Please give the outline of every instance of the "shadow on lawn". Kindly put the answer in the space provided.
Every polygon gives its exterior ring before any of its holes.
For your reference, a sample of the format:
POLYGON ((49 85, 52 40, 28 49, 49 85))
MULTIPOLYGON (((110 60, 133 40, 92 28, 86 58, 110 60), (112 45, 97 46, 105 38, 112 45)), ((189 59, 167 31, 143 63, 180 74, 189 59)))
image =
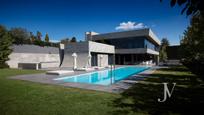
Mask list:
MULTIPOLYGON (((153 74, 150 78, 145 79, 145 81, 134 85, 129 89, 125 91, 121 94, 121 97, 116 99, 113 101, 113 105, 118 108, 112 113, 115 114, 126 114, 130 112, 135 113, 143 113, 155 115, 163 115, 175 113, 184 115, 189 114, 198 114, 203 113, 204 99, 204 86, 201 81, 198 80, 196 76, 192 75, 177 75, 179 76, 168 74, 163 74, 155 73, 157 74, 153 74), (172 82, 176 82, 177 84, 171 97, 172 98, 168 98, 165 102, 161 103, 157 101, 159 97, 160 98, 163 99, 163 86, 162 82, 166 82, 169 83, 168 87, 171 92, 172 85, 171 84, 172 82), (155 83, 159 83, 160 84, 155 84, 155 83)), ((175 71, 179 72, 179 68, 171 68, 174 70, 169 70, 165 69, 165 71, 175 71)), ((182 69, 182 73, 188 70, 182 69)))

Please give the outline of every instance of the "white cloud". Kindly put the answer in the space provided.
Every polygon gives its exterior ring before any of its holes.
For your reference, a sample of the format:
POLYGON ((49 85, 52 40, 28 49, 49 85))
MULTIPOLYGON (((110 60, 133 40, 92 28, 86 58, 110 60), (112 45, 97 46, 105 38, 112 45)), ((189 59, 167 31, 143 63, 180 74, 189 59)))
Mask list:
POLYGON ((127 23, 125 22, 119 23, 121 24, 114 29, 119 30, 126 30, 139 29, 145 28, 148 27, 143 24, 144 23, 139 23, 128 21, 127 23))

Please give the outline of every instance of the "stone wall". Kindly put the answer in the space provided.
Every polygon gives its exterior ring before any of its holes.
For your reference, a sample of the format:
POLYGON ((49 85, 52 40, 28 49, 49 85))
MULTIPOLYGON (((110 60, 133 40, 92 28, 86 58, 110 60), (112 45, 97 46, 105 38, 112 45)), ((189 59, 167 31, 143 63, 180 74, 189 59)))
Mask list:
POLYGON ((7 61, 7 62, 11 69, 12 68, 18 68, 18 63, 41 63, 41 68, 55 67, 59 67, 60 60, 59 55, 59 49, 54 47, 42 47, 34 45, 14 45, 12 46, 13 52, 9 55, 9 59, 11 60, 7 61))

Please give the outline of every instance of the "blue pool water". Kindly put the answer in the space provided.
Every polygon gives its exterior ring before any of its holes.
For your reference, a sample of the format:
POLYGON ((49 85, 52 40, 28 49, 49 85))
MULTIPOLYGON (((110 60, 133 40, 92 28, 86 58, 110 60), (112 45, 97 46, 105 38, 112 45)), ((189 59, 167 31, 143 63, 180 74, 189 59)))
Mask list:
POLYGON ((64 82, 72 82, 83 83, 94 84, 105 85, 109 85, 116 82, 131 76, 132 75, 136 74, 145 70, 149 68, 147 67, 120 67, 122 68, 117 68, 111 72, 111 70, 106 70, 94 72, 83 74, 73 76, 69 76, 55 79, 53 80, 60 80, 64 82))

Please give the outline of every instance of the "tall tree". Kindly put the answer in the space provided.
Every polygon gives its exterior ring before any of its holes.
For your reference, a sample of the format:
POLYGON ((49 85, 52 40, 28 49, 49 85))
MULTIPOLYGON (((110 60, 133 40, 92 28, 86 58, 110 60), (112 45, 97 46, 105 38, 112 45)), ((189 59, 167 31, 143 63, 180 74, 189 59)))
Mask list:
POLYGON ((204 74, 204 17, 200 15, 199 18, 197 15, 196 17, 194 16, 191 21, 191 24, 184 33, 184 37, 181 41, 182 59, 182 63, 190 69, 193 73, 198 75, 201 76, 202 79, 204 79, 204 77, 202 77, 204 74))
POLYGON ((30 32, 30 39, 33 44, 36 39, 36 37, 32 34, 34 33, 30 32))
POLYGON ((166 61, 168 57, 167 58, 167 54, 166 49, 168 45, 169 47, 169 42, 167 38, 163 38, 161 41, 160 51, 159 56, 161 61, 165 62, 166 61))
POLYGON ((161 41, 161 45, 166 47, 169 46, 169 40, 167 38, 163 38, 161 41))
POLYGON ((71 37, 73 38, 69 41, 72 42, 77 42, 76 38, 75 37, 71 37))
POLYGON ((0 25, 0 68, 4 68, 9 66, 6 64, 6 61, 10 60, 9 59, 9 57, 8 57, 12 51, 10 46, 12 45, 13 40, 11 36, 7 30, 4 26, 0 25))
MULTIPOLYGON (((204 49, 203 51, 204 45, 204 10, 203 3, 204 5, 204 0, 169 0, 171 1, 170 3, 172 7, 176 5, 177 4, 180 6, 184 5, 184 6, 181 12, 183 14, 185 11, 187 16, 191 15, 191 19, 190 17, 191 22, 190 25, 184 33, 184 37, 181 41, 181 48, 182 58, 181 62, 187 67, 188 67, 191 72, 199 76, 204 80, 204 77, 202 77, 204 73, 204 49)), ((161 1, 163 0, 159 0, 161 1)))
POLYGON ((12 28, 10 31, 11 35, 14 40, 14 43, 17 44, 23 44, 29 40, 30 39, 30 35, 28 31, 26 29, 22 28, 12 28))
POLYGON ((38 31, 37 32, 37 39, 41 41, 42 33, 38 31))
POLYGON ((46 32, 45 38, 45 42, 49 42, 49 37, 47 33, 46 32))

